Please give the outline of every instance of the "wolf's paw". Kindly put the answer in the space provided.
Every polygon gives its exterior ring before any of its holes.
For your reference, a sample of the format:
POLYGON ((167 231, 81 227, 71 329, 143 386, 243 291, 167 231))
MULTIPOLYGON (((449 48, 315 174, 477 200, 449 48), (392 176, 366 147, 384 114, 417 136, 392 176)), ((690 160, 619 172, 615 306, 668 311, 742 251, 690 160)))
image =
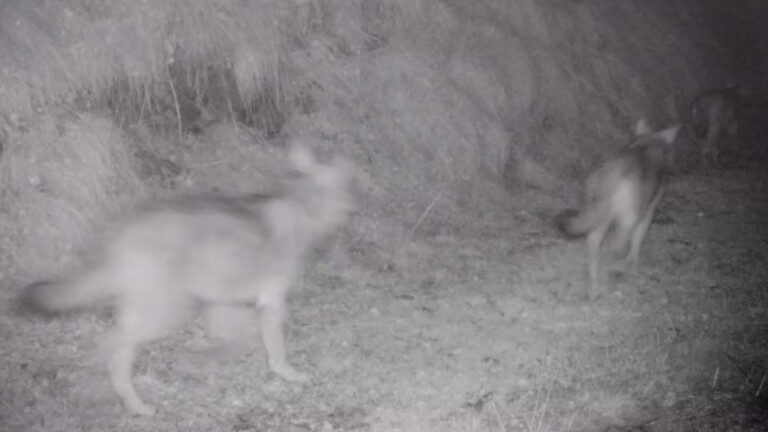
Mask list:
POLYGON ((156 412, 155 408, 140 401, 129 404, 127 408, 133 414, 150 417, 150 416, 154 416, 156 412))
POLYGON ((309 373, 294 370, 290 378, 285 377, 289 381, 295 382, 298 383, 305 383, 310 381, 312 377, 309 373))
POLYGON ((299 371, 287 363, 281 363, 283 364, 270 365, 271 370, 286 381, 299 383, 303 383, 307 382, 311 379, 311 375, 307 373, 299 371))

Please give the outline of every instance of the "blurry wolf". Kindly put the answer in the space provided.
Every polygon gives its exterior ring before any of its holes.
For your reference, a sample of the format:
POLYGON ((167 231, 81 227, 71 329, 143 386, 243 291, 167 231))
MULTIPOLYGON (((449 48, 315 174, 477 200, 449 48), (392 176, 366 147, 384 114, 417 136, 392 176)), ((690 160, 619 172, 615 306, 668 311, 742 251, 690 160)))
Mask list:
POLYGON ((652 218, 655 209, 661 198, 672 170, 674 149, 672 145, 682 125, 677 125, 661 131, 652 132, 643 118, 636 125, 634 138, 630 147, 589 175, 585 184, 585 197, 581 211, 565 210, 556 216, 554 222, 563 233, 572 238, 586 236, 589 264, 590 289, 587 297, 592 300, 602 294, 601 286, 600 251, 604 236, 612 228, 617 244, 625 251, 629 242, 629 248, 624 258, 632 271, 637 270, 639 250, 652 218))
POLYGON ((131 382, 131 369, 138 349, 143 344, 163 336, 190 315, 197 305, 204 305, 210 332, 229 315, 238 316, 245 305, 257 303, 263 340, 271 370, 286 380, 301 382, 308 380, 310 376, 293 368, 286 359, 283 329, 286 295, 290 285, 313 241, 343 223, 352 206, 352 198, 347 186, 351 168, 350 163, 338 158, 328 165, 317 162, 309 150, 296 146, 289 155, 297 175, 284 194, 276 196, 254 195, 228 198, 216 197, 186 197, 143 209, 120 223, 115 233, 103 244, 104 252, 101 263, 78 278, 60 283, 39 283, 28 286, 19 298, 23 304, 43 313, 56 313, 88 305, 104 298, 115 297, 118 309, 116 326, 107 339, 109 354, 109 373, 113 387, 129 411, 143 415, 153 415, 154 409, 139 398, 131 382))
POLYGON ((724 140, 733 140, 737 138, 738 130, 738 111, 740 103, 740 97, 735 88, 718 89, 703 92, 696 97, 691 107, 690 124, 694 139, 699 145, 701 149, 701 164, 703 168, 716 168, 720 165, 719 154, 719 147, 725 144, 724 140))

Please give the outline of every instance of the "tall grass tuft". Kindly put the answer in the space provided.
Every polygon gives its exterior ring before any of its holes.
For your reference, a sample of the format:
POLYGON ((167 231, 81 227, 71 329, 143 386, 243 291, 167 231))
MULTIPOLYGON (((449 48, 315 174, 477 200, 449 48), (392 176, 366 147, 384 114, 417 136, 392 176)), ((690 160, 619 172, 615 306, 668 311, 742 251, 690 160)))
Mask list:
POLYGON ((79 251, 82 242, 111 214, 118 212, 128 199, 142 195, 142 187, 135 173, 135 163, 121 132, 108 120, 89 115, 62 120, 42 115, 28 132, 11 136, 0 162, 0 203, 16 232, 8 239, 15 244, 3 246, 23 273, 47 276, 55 275, 58 270, 73 263, 73 251, 79 251))

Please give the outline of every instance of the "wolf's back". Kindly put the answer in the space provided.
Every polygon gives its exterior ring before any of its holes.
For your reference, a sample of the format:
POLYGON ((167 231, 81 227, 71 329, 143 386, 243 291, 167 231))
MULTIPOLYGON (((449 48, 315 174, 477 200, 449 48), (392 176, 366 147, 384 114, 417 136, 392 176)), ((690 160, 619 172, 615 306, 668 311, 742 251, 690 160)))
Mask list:
POLYGON ((103 275, 103 271, 92 271, 80 278, 61 281, 48 281, 36 282, 24 287, 18 300, 20 305, 26 310, 43 315, 54 315, 86 307, 105 299, 110 295, 109 286, 103 275))

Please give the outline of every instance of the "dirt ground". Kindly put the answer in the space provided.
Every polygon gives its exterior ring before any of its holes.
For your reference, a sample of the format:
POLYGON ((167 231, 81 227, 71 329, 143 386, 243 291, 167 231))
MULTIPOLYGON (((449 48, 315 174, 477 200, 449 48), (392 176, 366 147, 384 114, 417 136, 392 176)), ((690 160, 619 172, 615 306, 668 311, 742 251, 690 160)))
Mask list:
MULTIPOLYGON (((313 259, 290 299, 290 319, 287 326, 289 355, 296 365, 313 373, 314 381, 305 385, 286 383, 269 372, 258 336, 250 337, 244 354, 214 355, 198 321, 144 351, 134 368, 137 391, 160 409, 153 419, 127 416, 111 388, 97 353, 98 340, 112 321, 108 310, 55 319, 15 315, 9 299, 19 286, 1 291, 8 293, 0 319, 0 429, 7 431, 136 430, 324 431, 456 430, 467 431, 666 431, 765 430, 768 366, 766 362, 767 307, 768 175, 759 167, 678 178, 660 207, 643 250, 643 263, 639 276, 611 275, 610 294, 591 304, 582 299, 586 281, 583 243, 560 240, 546 222, 558 210, 559 200, 531 190, 511 191, 467 230, 423 230, 403 246, 398 262, 412 265, 407 277, 394 264, 360 277, 353 268, 340 272, 327 264, 322 254, 313 259)), ((353 245, 360 257, 377 252, 353 245)))

